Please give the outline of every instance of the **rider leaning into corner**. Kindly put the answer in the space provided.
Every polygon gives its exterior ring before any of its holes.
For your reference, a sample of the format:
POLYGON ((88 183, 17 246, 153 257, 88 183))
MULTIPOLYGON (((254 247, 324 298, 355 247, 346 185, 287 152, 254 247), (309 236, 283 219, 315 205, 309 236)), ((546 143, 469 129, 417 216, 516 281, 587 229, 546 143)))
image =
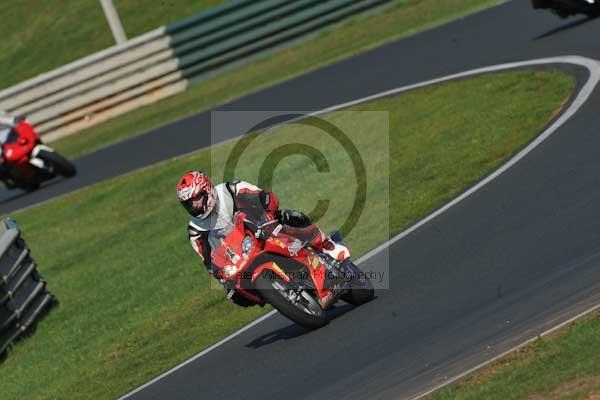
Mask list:
MULTIPOLYGON (((33 141, 37 140, 37 136, 34 131, 32 126, 25 121, 25 117, 21 116, 13 116, 8 114, 4 111, 0 110, 0 179, 4 178, 6 172, 8 167, 6 163, 5 155, 2 149, 4 144, 9 138, 10 135, 13 130, 17 132, 21 140, 28 140, 33 141)), ((14 159, 19 159, 25 155, 30 149, 22 148, 23 154, 9 154, 14 159)), ((13 152, 18 151, 13 149, 13 152)))
MULTIPOLYGON (((325 253, 334 258, 340 260, 348 258, 350 254, 347 248, 334 242, 312 223, 309 217, 301 212, 293 210, 279 210, 279 200, 273 192, 263 190, 247 182, 241 181, 234 181, 222 183, 215 186, 207 175, 200 171, 191 171, 182 176, 178 181, 177 194, 181 204, 191 216, 188 226, 189 239, 193 248, 201 258, 210 275, 214 273, 211 263, 211 251, 219 246, 221 239, 228 235, 234 225, 234 214, 238 211, 243 211, 252 219, 257 220, 261 219, 276 220, 282 225, 282 231, 306 242, 317 251, 325 253)), ((234 303, 245 307, 257 304, 236 293, 233 287, 225 287, 228 298, 232 299, 234 303)), ((220 279, 221 284, 227 285, 227 281, 220 279)))
POLYGON ((0 110, 0 125, 4 127, 9 127, 13 128, 24 118, 20 117, 17 117, 9 115, 4 111, 0 110))

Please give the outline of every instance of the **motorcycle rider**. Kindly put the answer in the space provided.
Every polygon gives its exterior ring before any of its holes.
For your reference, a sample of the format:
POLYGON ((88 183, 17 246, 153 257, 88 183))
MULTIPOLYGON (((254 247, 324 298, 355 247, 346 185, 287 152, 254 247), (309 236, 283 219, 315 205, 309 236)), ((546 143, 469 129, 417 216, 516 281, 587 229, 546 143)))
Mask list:
POLYGON ((24 117, 20 116, 13 116, 8 114, 4 111, 0 109, 0 180, 4 182, 8 187, 12 186, 9 177, 9 165, 7 165, 4 155, 4 145, 7 141, 12 131, 17 129, 21 129, 26 137, 28 137, 31 129, 31 133, 32 131, 31 125, 24 123, 24 117))
MULTIPOLYGON (((200 171, 189 171, 178 180, 177 195, 181 204, 191 216, 188 226, 188 233, 191 244, 196 253, 200 256, 209 273, 214 274, 211 263, 211 251, 219 246, 221 239, 228 235, 234 225, 234 213, 241 210, 246 213, 248 219, 256 221, 265 219, 277 221, 282 227, 282 231, 308 243, 317 251, 322 252, 336 259, 340 260, 350 257, 349 250, 330 239, 317 227, 313 225, 309 217, 301 212, 293 210, 279 210, 279 199, 273 192, 263 190, 256 186, 244 181, 225 182, 215 186, 207 175, 200 171)), ((233 288, 226 288, 228 295, 236 304, 247 307, 255 304, 241 295, 237 294, 233 288)), ((220 283, 227 283, 223 279, 220 283)))
MULTIPOLYGON (((37 140, 37 136, 31 125, 26 121, 24 116, 16 116, 7 114, 6 111, 0 110, 0 181, 4 182, 5 185, 10 188, 14 187, 14 183, 11 178, 10 173, 11 166, 6 159, 4 155, 4 145, 12 135, 18 135, 19 139, 26 142, 37 140)), ((14 159, 18 159, 25 155, 29 150, 24 147, 21 149, 12 149, 12 154, 9 155, 14 159)))
POLYGON ((12 116, 8 114, 4 111, 0 109, 0 126, 10 128, 14 128, 20 122, 25 118, 17 116, 12 116))

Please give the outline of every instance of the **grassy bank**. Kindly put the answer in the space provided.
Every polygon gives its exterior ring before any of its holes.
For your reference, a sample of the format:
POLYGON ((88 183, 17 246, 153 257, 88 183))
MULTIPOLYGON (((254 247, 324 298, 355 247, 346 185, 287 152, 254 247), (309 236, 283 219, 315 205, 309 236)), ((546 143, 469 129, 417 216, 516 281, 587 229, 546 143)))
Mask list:
POLYGON ((506 357, 455 385, 443 390, 431 397, 432 400, 467 399, 511 400, 515 399, 542 400, 594 400, 600 398, 600 328, 600 316, 597 312, 594 316, 575 323, 565 330, 548 338, 539 339, 532 344, 506 357))
MULTIPOLYGON (((210 279, 187 243, 186 214, 176 202, 174 185, 181 172, 194 168, 206 169, 218 180, 234 145, 230 143, 101 184, 13 216, 21 226, 43 274, 62 303, 42 322, 34 336, 16 345, 0 368, 0 391, 3 399, 107 399, 116 397, 202 349, 269 310, 257 308, 243 309, 227 302, 222 291, 210 289, 210 279)), ((341 128, 359 150, 366 166, 367 188, 366 207, 347 239, 357 257, 464 190, 532 139, 571 94, 575 80, 557 71, 521 71, 487 76, 425 89, 339 111, 324 118, 341 128), (389 215, 389 232, 381 228, 382 215, 389 215)), ((241 157, 237 177, 255 181, 262 162, 274 148, 292 143, 306 143, 324 152, 331 171, 320 174, 305 156, 287 156, 275 169, 273 189, 281 196, 283 206, 311 210, 317 199, 333 199, 320 225, 330 229, 347 217, 354 196, 331 196, 352 191, 356 184, 346 153, 322 131, 294 124, 259 136, 241 157)))
MULTIPOLYGON (((0 35, 3 39, 0 43, 0 88, 5 88, 42 73, 59 67, 67 63, 114 45, 114 41, 99 0, 79 0, 75 1, 59 0, 20 0, 0 2, 0 15, 2 19, 0 26, 0 35)), ((119 13, 128 37, 133 37, 158 27, 201 12, 226 2, 226 0, 179 0, 170 2, 146 0, 115 0, 114 3, 119 13)))
POLYGON ((136 110, 53 143, 55 148, 69 157, 75 157, 126 138, 146 132, 151 129, 224 103, 233 99, 329 64, 398 38, 442 23, 496 4, 499 0, 396 0, 390 9, 365 18, 358 18, 350 22, 326 30, 310 40, 245 65, 241 68, 222 72, 207 81, 192 86, 185 92, 136 110))

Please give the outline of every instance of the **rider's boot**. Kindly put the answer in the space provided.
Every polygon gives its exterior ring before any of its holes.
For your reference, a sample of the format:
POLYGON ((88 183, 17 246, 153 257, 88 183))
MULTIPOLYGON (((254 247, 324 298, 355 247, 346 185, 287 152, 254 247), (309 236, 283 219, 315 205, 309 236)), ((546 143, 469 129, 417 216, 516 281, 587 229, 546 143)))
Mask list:
POLYGON ((318 234, 312 239, 310 243, 313 248, 319 252, 326 254, 334 259, 338 261, 342 261, 350 257, 350 253, 349 249, 345 246, 332 240, 329 236, 325 235, 320 229, 316 228, 318 230, 318 234))
MULTIPOLYGON (((283 229, 284 232, 297 238, 310 245, 316 252, 321 253, 331 259, 330 267, 335 269, 334 263, 342 261, 350 257, 350 252, 347 247, 334 241, 315 225, 310 225, 302 228, 289 226, 285 225, 283 229)), ((335 271, 330 271, 325 278, 325 286, 330 288, 343 287, 344 277, 335 277, 335 271)))
POLYGON ((310 242, 311 247, 325 256, 328 267, 328 271, 326 275, 324 285, 325 287, 334 289, 335 295, 336 297, 342 294, 346 288, 346 278, 343 271, 339 266, 339 262, 343 262, 350 257, 350 250, 345 246, 336 242, 326 235, 319 229, 315 227, 318 232, 310 242))

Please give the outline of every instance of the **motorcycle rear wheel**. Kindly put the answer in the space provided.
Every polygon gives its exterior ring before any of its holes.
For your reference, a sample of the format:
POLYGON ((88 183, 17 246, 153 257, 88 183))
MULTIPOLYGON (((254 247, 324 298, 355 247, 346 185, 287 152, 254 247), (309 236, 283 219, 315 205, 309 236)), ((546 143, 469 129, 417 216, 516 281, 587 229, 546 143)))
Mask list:
POLYGON ((295 304, 288 295, 288 291, 292 290, 286 282, 279 278, 275 277, 269 277, 261 275, 255 280, 255 286, 262 297, 283 315, 299 325, 312 330, 317 329, 325 325, 329 322, 323 310, 309 293, 305 291, 302 293, 303 297, 295 304), (311 300, 308 300, 308 295, 311 300))
POLYGON ((51 152, 43 150, 39 150, 38 157, 47 163, 51 165, 55 173, 64 177, 72 177, 76 175, 76 169, 74 165, 69 161, 65 158, 59 154, 55 152, 51 152))
POLYGON ((596 5, 591 9, 589 10, 585 13, 588 17, 593 18, 599 18, 600 16, 600 6, 596 5))
POLYGON ((27 183, 20 186, 20 188, 26 191, 27 192, 33 192, 39 189, 41 185, 39 182, 36 182, 32 183, 27 183))
POLYGON ((350 290, 340 297, 342 300, 352 305, 357 306, 361 305, 370 301, 374 298, 374 288, 371 281, 367 278, 362 270, 352 262, 348 262, 348 266, 358 277, 354 278, 350 283, 350 290))

